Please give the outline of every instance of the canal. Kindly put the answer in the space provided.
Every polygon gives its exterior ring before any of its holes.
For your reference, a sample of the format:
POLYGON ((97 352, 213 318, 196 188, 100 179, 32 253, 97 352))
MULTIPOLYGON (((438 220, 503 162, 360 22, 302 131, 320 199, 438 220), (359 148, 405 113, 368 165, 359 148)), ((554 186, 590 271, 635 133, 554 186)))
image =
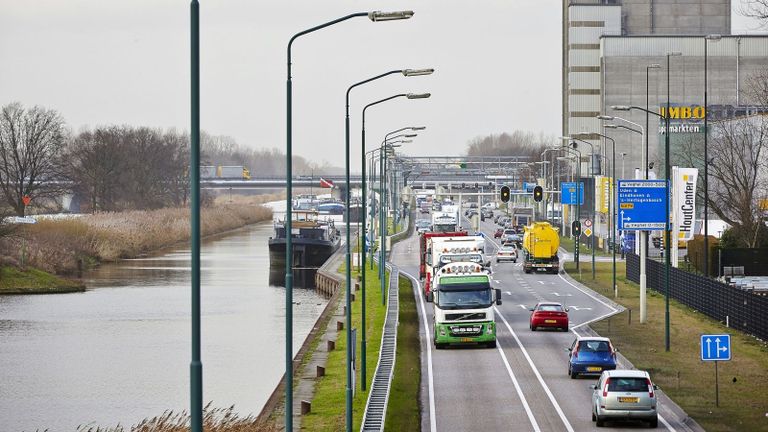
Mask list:
MULTIPOLYGON (((52 295, 0 296, 0 431, 40 430, 71 431, 83 424, 106 426, 122 425, 128 426, 171 409, 178 411, 188 409, 190 343, 190 295, 189 248, 180 246, 157 256, 104 265, 84 276, 88 291, 83 293, 52 295)), ((284 372, 284 287, 270 285, 267 239, 272 233, 272 223, 262 223, 207 239, 202 248, 202 316, 204 399, 219 407, 233 406, 241 415, 258 414, 284 372)), ((294 294, 294 350, 298 350, 326 303, 314 290, 296 288, 294 294)))

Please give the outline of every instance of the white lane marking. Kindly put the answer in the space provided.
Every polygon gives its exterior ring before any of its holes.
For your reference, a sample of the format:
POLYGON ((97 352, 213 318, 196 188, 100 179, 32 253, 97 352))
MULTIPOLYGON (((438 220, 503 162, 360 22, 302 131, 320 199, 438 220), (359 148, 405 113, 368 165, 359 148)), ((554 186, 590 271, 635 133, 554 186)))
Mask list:
POLYGON ((434 384, 433 369, 431 347, 431 341, 428 322, 423 298, 420 283, 417 279, 408 273, 400 270, 400 273, 404 274, 414 282, 416 287, 416 294, 419 299, 425 333, 425 335, 427 358, 429 401, 429 407, 430 429, 431 432, 437 432, 436 421, 434 391, 434 384))
POLYGON ((520 307, 527 310, 528 308, 527 306, 523 304, 519 304, 520 307))
POLYGON ((512 335, 520 348, 520 349, 538 380, 554 407, 560 418, 564 424, 568 432, 574 432, 573 428, 566 417, 559 404, 556 400, 553 394, 543 379, 527 351, 514 331, 504 316, 500 312, 496 306, 493 306, 494 310, 503 321, 505 325, 512 335))
MULTIPOLYGON (((611 312, 604 314, 600 316, 577 325, 572 326, 570 330, 578 337, 578 332, 577 334, 576 329, 583 326, 588 325, 594 322, 602 320, 608 317, 616 314, 620 312, 620 310, 613 307, 595 296, 575 285, 566 279, 560 274, 557 274, 561 279, 570 285, 602 304, 611 310, 611 312)), ((659 414, 658 416, 662 423, 672 432, 676 432, 676 429, 670 425, 664 417, 659 414)))
POLYGON ((660 415, 659 414, 659 419, 666 427, 666 428, 672 432, 676 432, 676 429, 669 423, 668 423, 666 419, 660 415))
POLYGON ((514 374, 506 356, 504 352, 499 343, 498 338, 497 339, 497 349, 502 358, 505 366, 512 381, 517 393, 520 398, 523 405, 525 411, 528 417, 535 432, 540 432, 540 428, 535 418, 524 394, 514 374))
POLYGON ((577 311, 583 310, 587 310, 591 311, 593 309, 590 307, 584 307, 572 306, 568 306, 569 308, 574 310, 577 311))
POLYGON ((545 282, 541 280, 538 280, 537 282, 543 285, 544 283, 545 285, 545 282))
POLYGON ((575 285, 563 277, 561 273, 557 275, 565 282, 578 290, 592 298, 607 307, 607 308, 615 311, 617 309, 603 301, 597 297, 586 291, 576 285, 575 285))

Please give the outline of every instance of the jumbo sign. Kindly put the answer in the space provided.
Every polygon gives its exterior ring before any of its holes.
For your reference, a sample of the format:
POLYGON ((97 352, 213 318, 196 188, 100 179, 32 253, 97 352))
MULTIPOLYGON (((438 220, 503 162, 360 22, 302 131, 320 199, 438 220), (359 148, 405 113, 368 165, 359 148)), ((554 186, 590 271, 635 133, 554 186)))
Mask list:
MULTIPOLYGON (((699 119, 703 120, 706 114, 706 109, 702 106, 669 106, 669 119, 676 119, 686 120, 690 119, 699 119)), ((659 109, 659 113, 662 118, 666 118, 667 107, 662 105, 659 109)))

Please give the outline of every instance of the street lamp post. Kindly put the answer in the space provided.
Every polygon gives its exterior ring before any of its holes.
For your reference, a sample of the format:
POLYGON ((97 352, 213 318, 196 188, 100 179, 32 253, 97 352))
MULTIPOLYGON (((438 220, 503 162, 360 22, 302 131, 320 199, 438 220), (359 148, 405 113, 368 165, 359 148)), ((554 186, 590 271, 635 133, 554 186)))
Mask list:
POLYGON ((611 141, 612 147, 611 177, 610 188, 613 188, 610 192, 609 207, 609 230, 611 234, 612 254, 612 280, 614 291, 614 297, 618 298, 618 291, 616 279, 616 246, 614 213, 615 209, 616 177, 616 164, 615 139, 601 133, 594 133, 597 135, 611 141))
MULTIPOLYGON (((667 99, 665 116, 637 106, 619 106, 611 107, 614 109, 628 111, 632 109, 640 110, 655 115, 664 120, 665 126, 665 176, 667 188, 670 188, 670 129, 669 131, 670 121, 669 110, 671 105, 670 98, 670 57, 675 56, 682 56, 681 52, 669 52, 666 54, 667 76, 667 99)), ((670 351, 670 313, 669 309, 670 279, 671 256, 670 203, 668 198, 666 201, 665 216, 665 279, 664 283, 665 287, 664 291, 665 295, 665 351, 670 351)))
MULTIPOLYGON (((658 64, 654 63, 646 66, 646 111, 645 131, 650 131, 649 126, 649 115, 648 110, 650 110, 649 105, 649 73, 650 69, 658 69, 662 67, 658 64)), ((644 135, 645 146, 646 162, 644 167, 645 173, 645 178, 648 179, 649 177, 648 159, 649 155, 649 133, 644 135)))
MULTIPOLYGON (((647 266, 648 244, 647 240, 648 234, 646 231, 635 231, 635 236, 636 246, 639 242, 640 270, 639 280, 640 288, 640 322, 645 323, 647 318, 646 307, 647 279, 647 266)), ((598 115, 597 118, 601 120, 618 120, 629 124, 635 126, 633 129, 622 124, 611 125, 605 127, 612 128, 620 128, 641 134, 641 141, 647 141, 646 134, 647 131, 642 125, 623 118, 606 115, 598 115)), ((642 151, 641 163, 643 167, 641 172, 644 179, 648 180, 648 161, 649 157, 648 148, 646 145, 645 151, 642 151)), ((621 110, 621 107, 615 106, 610 107, 615 110, 621 110)))
POLYGON ((708 209, 708 167, 709 163, 708 154, 708 134, 709 136, 708 124, 708 41, 720 41, 722 36, 718 34, 709 35, 704 38, 704 183, 704 272, 706 277, 710 277, 709 268, 708 209))
MULTIPOLYGON (((581 193, 580 183, 581 177, 581 153, 578 149, 563 146, 559 149, 578 156, 576 166, 577 170, 575 187, 576 191, 576 218, 575 220, 580 222, 581 193)), ((578 271, 580 267, 579 250, 579 240, 578 236, 574 236, 574 259, 576 266, 576 270, 578 271)), ((559 137, 562 139, 570 139, 570 137, 559 137)), ((572 236, 573 232, 571 232, 572 236)))
POLYGON ((199 22, 199 4, 198 0, 192 0, 190 6, 190 57, 191 105, 190 120, 191 124, 190 135, 190 190, 191 266, 191 350, 190 373, 190 428, 192 432, 203 432, 203 411, 201 345, 201 338, 200 271, 200 254, 201 250, 200 239, 200 115, 199 22))
MULTIPOLYGON (((349 105, 350 93, 354 88, 390 75, 399 73, 406 77, 428 75, 435 71, 432 69, 403 69, 389 71, 356 83, 350 86, 346 91, 345 116, 345 169, 346 191, 345 195, 346 213, 346 254, 345 258, 346 266, 345 274, 346 280, 346 316, 347 356, 347 370, 346 407, 349 413, 352 408, 352 371, 351 314, 351 215, 350 207, 351 201, 350 166, 350 128, 349 105)), ((361 359, 362 363, 361 376, 361 389, 366 391, 366 346, 365 323, 366 318, 364 252, 358 254, 362 259, 361 263, 362 315, 362 328, 361 359)), ((363 176, 366 174, 363 162, 363 176)), ((366 151, 363 146, 362 153, 366 151)), ((361 233, 358 232, 358 239, 361 233)))
MULTIPOLYGON (((284 225, 286 236, 285 310, 286 308, 285 351, 285 430, 289 432, 293 431, 293 316, 292 311, 293 295, 293 273, 292 222, 292 85, 291 67, 292 63, 292 45, 297 38, 347 20, 358 17, 368 17, 372 22, 408 19, 415 14, 411 11, 383 12, 375 11, 373 12, 362 12, 350 14, 302 31, 292 36, 287 45, 287 78, 286 93, 287 105, 286 172, 286 209, 284 225)), ((351 408, 348 403, 346 419, 346 430, 350 432, 352 427, 351 408)))
MULTIPOLYGON (((595 180, 595 170, 594 163, 595 157, 594 148, 593 144, 585 140, 573 138, 574 141, 571 146, 575 149, 577 145, 575 141, 578 141, 586 144, 590 146, 591 151, 590 156, 590 175, 593 181, 593 187, 595 180)), ((593 281, 596 277, 595 272, 595 235, 594 230, 590 237, 591 241, 591 265, 592 277, 593 281)), ((596 198, 593 192, 592 213, 592 217, 591 215, 593 225, 595 225, 596 215, 596 198)), ((593 189, 594 192, 594 186, 593 189)))

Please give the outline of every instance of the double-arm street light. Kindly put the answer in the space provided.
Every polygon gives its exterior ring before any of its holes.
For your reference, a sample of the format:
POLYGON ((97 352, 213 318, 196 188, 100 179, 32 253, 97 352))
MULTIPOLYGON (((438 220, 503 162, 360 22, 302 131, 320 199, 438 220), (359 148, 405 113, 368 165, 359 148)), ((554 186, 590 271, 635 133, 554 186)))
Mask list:
MULTIPOLYGON (((667 77, 667 99, 665 115, 660 114, 637 106, 613 106, 612 109, 628 111, 634 109, 640 110, 650 114, 654 114, 665 121, 665 176, 667 188, 670 188, 670 117, 669 112, 671 103, 670 100, 670 57, 675 56, 682 56, 681 52, 668 52, 666 55, 667 77)), ((667 196, 665 212, 665 283, 665 351, 670 351, 670 313, 669 309, 670 279, 671 256, 670 203, 667 196)), ((705 160, 705 164, 709 162, 705 160)))
MULTIPOLYGON (((351 201, 350 166, 350 129, 349 102, 352 89, 365 84, 393 74, 401 74, 406 77, 429 75, 433 73, 435 69, 400 69, 386 72, 358 82, 350 86, 346 91, 345 110, 345 183, 346 189, 345 193, 346 215, 346 253, 345 258, 346 268, 345 272, 346 282, 345 292, 346 300, 347 373, 346 402, 347 417, 348 423, 351 423, 352 401, 352 346, 351 339, 352 335, 351 328, 351 215, 350 207, 351 201)), ((365 325, 365 274, 364 261, 361 261, 361 272, 362 300, 362 342, 361 346, 362 352, 361 389, 366 391, 366 348, 365 325)), ((365 251, 357 254, 364 260, 365 251)), ((364 140, 362 144, 362 153, 365 153, 364 140)), ((365 166, 364 162, 362 168, 364 177, 365 166)), ((348 430, 352 425, 348 424, 348 430)), ((361 233, 358 232, 358 239, 361 233)))
POLYGON ((609 187, 610 198, 609 201, 609 230, 611 234, 612 262, 612 281, 614 292, 614 297, 618 298, 618 290, 616 280, 616 242, 614 214, 615 209, 616 177, 616 155, 615 140, 607 135, 600 133, 594 133, 597 135, 607 140, 611 140, 612 148, 611 175, 611 181, 609 187))
MULTIPOLYGON (((362 12, 350 14, 322 24, 304 30, 292 36, 287 45, 287 84, 286 88, 287 108, 286 170, 286 209, 284 226, 286 235, 285 292, 286 323, 285 336, 285 428, 286 432, 292 432, 293 428, 293 317, 292 311, 293 267, 292 230, 292 87, 292 76, 291 72, 292 58, 291 53, 293 43, 297 38, 347 20, 358 17, 367 17, 373 22, 409 19, 414 15, 413 11, 405 11, 387 12, 375 11, 373 12, 362 12)), ((351 432, 351 409, 348 405, 346 420, 346 430, 351 432)))

